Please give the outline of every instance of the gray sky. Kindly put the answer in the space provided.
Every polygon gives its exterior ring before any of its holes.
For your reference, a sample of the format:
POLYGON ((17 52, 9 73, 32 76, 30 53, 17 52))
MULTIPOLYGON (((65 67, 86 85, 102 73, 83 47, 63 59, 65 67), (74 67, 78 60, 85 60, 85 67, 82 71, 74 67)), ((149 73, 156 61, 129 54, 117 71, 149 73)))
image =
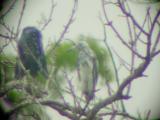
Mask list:
MULTIPOLYGON (((151 109, 153 117, 160 114, 160 80, 159 75, 160 61, 159 56, 153 60, 148 69, 145 73, 149 77, 135 80, 132 84, 132 88, 131 92, 132 98, 125 102, 128 111, 133 114, 137 114, 137 111, 141 111, 143 113, 150 109, 151 109)), ((69 32, 65 36, 65 38, 76 38, 80 34, 90 35, 103 40, 103 29, 98 16, 101 15, 103 16, 100 0, 79 0, 78 10, 75 16, 75 21, 70 27, 69 32)), ((66 23, 70 15, 73 4, 73 0, 55 0, 57 4, 53 15, 53 19, 51 23, 43 32, 43 41, 45 48, 49 42, 58 39, 62 30, 63 30, 66 23)), ((26 9, 22 24, 21 29, 27 26, 34 26, 39 27, 37 21, 41 20, 41 16, 48 16, 51 5, 50 2, 52 0, 28 0, 26 9)), ((119 41, 117 41, 115 35, 107 28, 108 41, 110 46, 117 50, 120 55, 128 61, 129 61, 129 51, 121 45, 119 41)), ((113 7, 107 8, 110 18, 113 19, 115 24, 122 34, 127 38, 127 31, 125 23, 123 18, 119 17, 119 11, 113 7)), ((145 14, 147 5, 132 3, 132 9, 134 9, 133 13, 137 20, 141 23, 145 14)), ((16 7, 9 15, 6 20, 9 24, 11 26, 15 27, 19 14, 18 8, 19 9, 21 5, 20 1, 16 6, 16 7)), ((158 5, 151 5, 153 16, 158 5)), ((125 70, 122 70, 120 76, 123 79, 127 74, 125 70)), ((53 119, 59 120, 59 115, 55 112, 51 113, 49 114, 55 114, 53 119)), ((142 47, 139 48, 143 51, 145 49, 142 47)), ((48 111, 52 111, 50 108, 48 111)))

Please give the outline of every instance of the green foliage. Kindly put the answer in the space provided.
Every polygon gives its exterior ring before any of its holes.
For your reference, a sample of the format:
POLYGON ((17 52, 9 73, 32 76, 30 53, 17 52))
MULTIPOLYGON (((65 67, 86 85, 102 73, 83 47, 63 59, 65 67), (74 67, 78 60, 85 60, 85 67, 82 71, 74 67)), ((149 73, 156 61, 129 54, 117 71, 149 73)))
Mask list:
POLYGON ((98 62, 98 69, 99 73, 101 76, 103 78, 108 81, 111 81, 113 78, 113 74, 110 68, 112 66, 108 66, 110 65, 110 57, 108 52, 106 48, 102 46, 98 40, 92 37, 88 37, 82 36, 82 38, 81 39, 87 42, 90 48, 94 53, 98 62))
POLYGON ((23 120, 21 119, 26 120, 50 120, 49 116, 47 114, 45 108, 44 110, 44 106, 42 106, 39 104, 32 104, 28 105, 25 107, 21 109, 21 112, 20 110, 17 116, 17 119, 15 120, 23 120))
POLYGON ((71 70, 75 70, 76 66, 77 66, 78 56, 78 51, 74 48, 73 47, 73 43, 69 42, 64 42, 60 44, 54 49, 55 45, 56 44, 52 44, 51 48, 47 51, 46 58, 47 59, 49 75, 52 80, 49 81, 49 88, 48 88, 52 98, 54 98, 54 99, 60 96, 63 92, 61 88, 62 84, 64 81, 65 80, 64 77, 61 72, 61 69, 65 69, 64 68, 70 71, 71 70))
MULTIPOLYGON (((16 105, 26 99, 26 100, 30 98, 24 95, 28 95, 34 98, 44 98, 47 94, 47 98, 56 100, 56 98, 58 98, 64 93, 64 89, 61 88, 67 87, 66 86, 66 78, 64 75, 64 70, 68 74, 77 73, 77 80, 79 79, 78 72, 77 72, 79 67, 80 69, 80 76, 82 80, 82 93, 86 92, 87 93, 86 97, 89 97, 88 93, 89 94, 93 97, 94 97, 94 92, 97 81, 102 81, 104 86, 104 82, 113 80, 113 74, 110 57, 107 48, 102 45, 98 40, 92 37, 86 36, 82 36, 75 40, 74 39, 74 44, 70 41, 63 41, 58 45, 55 48, 55 44, 54 42, 46 53, 47 66, 49 75, 47 79, 39 72, 38 71, 37 76, 32 77, 30 74, 23 77, 23 79, 25 82, 26 88, 25 86, 25 91, 20 91, 16 90, 16 88, 8 92, 7 97, 7 99, 16 105), (46 91, 46 85, 49 85, 47 86, 48 91, 46 91), (96 70, 92 70, 96 67, 96 70), (79 48, 77 47, 81 47, 81 49, 79 48), (97 76, 97 78, 95 77, 93 76, 97 76), (87 52, 87 54, 84 53, 87 52), (94 58, 94 63, 93 61, 94 58)), ((43 120, 43 119, 47 120, 50 119, 46 117, 45 112, 41 106, 42 105, 33 105, 33 104, 26 107, 25 107, 18 112, 22 113, 17 118, 18 120, 23 119, 30 120, 34 119, 29 115, 32 114, 33 116, 33 113, 37 116, 39 120, 43 120), (31 117, 23 117, 22 114, 26 114, 27 115, 31 117)), ((4 77, 7 81, 14 80, 14 68, 16 59, 14 57, 4 56, 0 56, 1 61, 0 65, 3 71, 1 74, 2 76, 7 75, 7 77, 4 77), (6 62, 7 60, 8 64, 3 64, 3 62, 6 62)), ((79 83, 81 81, 75 81, 79 83)))
MULTIPOLYGON (((58 46, 56 47, 54 51, 52 47, 48 50, 47 55, 47 57, 48 63, 52 63, 54 65, 55 69, 55 71, 59 70, 61 68, 65 68, 71 70, 75 70, 77 66, 79 54, 79 49, 77 49, 75 45, 72 43, 68 41, 69 42, 63 42, 58 46)), ((103 78, 108 81, 111 81, 113 78, 113 72, 111 69, 112 66, 111 65, 110 57, 107 49, 103 46, 101 44, 98 40, 92 37, 86 36, 80 36, 75 42, 77 43, 83 41, 88 44, 89 49, 93 52, 95 57, 98 62, 98 69, 99 75, 103 78)), ((53 47, 55 47, 55 44, 53 44, 53 47)), ((81 59, 83 59, 82 57, 81 59)))
POLYGON ((49 91, 49 92, 51 99, 55 99, 60 97, 63 93, 62 86, 63 81, 64 83, 64 77, 63 79, 62 75, 56 75, 56 79, 55 80, 51 80, 48 87, 49 91))
POLYGON ((6 83, 10 81, 14 78, 14 72, 15 62, 16 60, 14 56, 10 55, 8 55, 0 54, 0 85, 4 85, 4 83, 6 83))
POLYGON ((76 65, 78 57, 78 52, 77 50, 73 48, 73 44, 70 42, 65 42, 56 47, 54 56, 54 63, 56 64, 54 64, 57 69, 62 68, 60 67, 64 67, 67 68, 71 70, 76 67, 76 65))
POLYGON ((66 79, 64 76, 64 70, 68 74, 77 73, 78 78, 76 78, 78 83, 80 82, 80 86, 78 85, 79 86, 82 91, 82 93, 89 95, 90 92, 92 96, 95 96, 91 93, 95 91, 94 90, 97 83, 96 81, 98 81, 102 86, 105 85, 105 82, 109 82, 113 80, 114 78, 112 61, 111 60, 110 55, 107 48, 101 44, 101 42, 94 38, 89 36, 81 36, 76 39, 71 42, 72 41, 62 41, 59 45, 55 46, 56 44, 57 43, 53 43, 47 52, 46 58, 47 56, 48 69, 50 73, 52 80, 50 80, 49 85, 49 91, 50 91, 53 98, 56 98, 63 94, 62 85, 66 84, 66 79), (95 74, 95 72, 93 76, 93 59, 97 60, 95 62, 98 75, 98 78, 94 78, 95 74), (78 81, 78 80, 82 80, 84 82, 82 82, 78 81), (79 69, 79 73, 77 72, 79 69))
POLYGON ((43 85, 41 86, 45 87, 43 86, 46 82, 46 77, 42 74, 40 73, 42 72, 38 72, 37 76, 35 77, 35 81, 37 84, 41 84, 39 86, 43 85))
POLYGON ((18 103, 22 101, 23 99, 24 101, 25 96, 23 92, 21 91, 19 91, 15 89, 12 90, 7 93, 7 99, 13 103, 18 103))

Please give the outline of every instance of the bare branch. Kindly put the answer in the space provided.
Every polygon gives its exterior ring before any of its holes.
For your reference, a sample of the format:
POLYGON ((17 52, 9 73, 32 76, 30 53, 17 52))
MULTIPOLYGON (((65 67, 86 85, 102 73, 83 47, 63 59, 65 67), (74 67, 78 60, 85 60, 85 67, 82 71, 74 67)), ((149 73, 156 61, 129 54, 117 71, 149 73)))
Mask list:
MULTIPOLYGON (((139 54, 132 50, 134 49, 129 47, 127 43, 126 43, 116 29, 113 25, 112 22, 110 22, 107 16, 104 5, 104 0, 102 0, 102 5, 105 18, 108 24, 116 34, 118 38, 119 39, 120 39, 122 43, 130 49, 132 53, 133 53, 143 60, 143 61, 137 68, 133 69, 131 73, 122 83, 119 87, 116 93, 110 97, 103 100, 96 104, 92 109, 90 113, 89 118, 90 119, 94 118, 93 116, 103 108, 108 105, 111 104, 116 101, 123 99, 127 99, 130 97, 127 95, 123 95, 123 92, 126 87, 134 80, 140 77, 141 77, 145 76, 143 74, 145 70, 146 70, 150 63, 152 58, 151 57, 148 53, 146 57, 143 57, 139 54)), ((136 22, 131 14, 125 11, 126 9, 124 7, 124 3, 122 3, 118 0, 118 2, 119 6, 125 15, 130 17, 132 20, 133 24, 139 28, 144 34, 148 36, 149 34, 144 31, 143 28, 139 26, 137 22, 136 22)), ((151 45, 150 41, 149 41, 148 41, 147 45, 148 47, 147 51, 151 45)), ((155 22, 151 28, 152 29, 153 29, 155 22)), ((154 21, 156 21, 158 17, 156 17, 154 21)), ((158 12, 156 16, 159 16, 159 14, 158 12)), ((128 25, 129 29, 131 28, 128 25)), ((152 38, 148 39, 150 40, 152 38)), ((131 30, 130 33, 131 35, 131 30)), ((136 58, 131 58, 134 59, 136 58)), ((114 115, 113 116, 114 118, 114 115)))
POLYGON ((156 40, 153 46, 151 53, 154 53, 156 50, 157 46, 160 41, 160 30, 157 36, 156 40))
POLYGON ((112 21, 109 20, 107 16, 107 14, 105 8, 104 0, 102 0, 102 6, 104 15, 107 22, 106 26, 107 25, 111 27, 111 28, 117 36, 122 43, 123 44, 137 56, 142 59, 145 59, 145 57, 141 55, 129 46, 129 45, 122 37, 113 24, 112 21))
POLYGON ((3 19, 13 8, 13 7, 15 4, 17 0, 13 0, 12 3, 5 12, 0 15, 0 19, 3 19))
POLYGON ((132 15, 128 12, 126 10, 124 6, 126 6, 124 4, 124 0, 123 2, 120 0, 118 0, 118 3, 119 7, 124 14, 129 17, 137 28, 144 33, 144 35, 148 36, 149 32, 148 34, 139 24, 132 15))
POLYGON ((64 29, 61 34, 59 38, 58 39, 58 40, 55 45, 55 47, 61 42, 64 37, 64 36, 67 32, 67 30, 68 30, 70 26, 73 22, 74 21, 73 18, 76 12, 78 4, 78 0, 74 0, 74 4, 71 15, 66 25, 65 25, 64 29))
MULTIPOLYGON (((113 57, 112 52, 107 42, 107 36, 105 27, 103 22, 100 16, 100 20, 102 23, 102 25, 104 33, 104 40, 103 40, 105 45, 109 52, 113 65, 115 71, 115 75, 117 86, 118 88, 120 85, 120 84, 118 72, 115 62, 114 58, 113 57)), ((120 101, 122 108, 123 112, 125 112, 126 111, 125 106, 122 100, 120 101)))
POLYGON ((6 41, 6 43, 0 47, 0 53, 2 53, 6 46, 7 47, 9 45, 10 41, 6 41))
POLYGON ((1 25, 10 33, 14 34, 15 35, 15 33, 13 33, 12 29, 8 26, 10 25, 7 25, 3 19, 1 19, 0 24, 1 25))
POLYGON ((41 104, 48 106, 56 110, 62 115, 68 117, 70 119, 74 119, 73 115, 74 117, 74 115, 66 111, 67 110, 71 111, 74 110, 71 106, 67 105, 64 105, 60 103, 52 101, 43 101, 45 102, 41 102, 41 104))
POLYGON ((160 50, 155 51, 152 55, 151 53, 151 56, 152 58, 160 54, 160 50))
POLYGON ((76 108, 79 107, 81 108, 80 103, 80 102, 77 97, 74 89, 74 86, 73 86, 71 81, 68 77, 67 73, 63 73, 65 74, 65 78, 66 78, 69 85, 69 89, 74 101, 74 105, 76 108), (77 106, 77 105, 78 105, 79 106, 77 106))
POLYGON ((23 3, 22 8, 20 14, 20 18, 19 18, 16 32, 16 38, 18 36, 20 27, 24 13, 26 5, 26 1, 28 0, 23 0, 23 3))
POLYGON ((113 49, 112 49, 115 54, 118 58, 120 62, 121 66, 122 64, 125 69, 126 67, 126 70, 130 71, 131 69, 131 65, 125 60, 113 49))
POLYGON ((0 37, 7 39, 14 39, 9 36, 5 35, 4 35, 0 33, 0 37))
POLYGON ((141 64, 138 68, 134 70, 134 73, 128 76, 120 86, 118 89, 118 91, 112 96, 108 98, 108 97, 105 99, 96 104, 91 111, 89 117, 90 118, 92 119, 96 114, 99 110, 112 103, 119 100, 124 99, 128 99, 131 97, 124 95, 123 96, 123 91, 127 86, 128 85, 135 79, 143 76, 143 73, 148 66, 150 62, 150 60, 147 60, 141 64))
POLYGON ((147 40, 148 40, 147 49, 147 55, 148 57, 151 53, 151 43, 152 45, 151 41, 152 42, 151 40, 152 34, 154 30, 154 28, 156 24, 156 21, 157 23, 159 16, 160 18, 160 10, 159 10, 154 18, 154 19, 151 26, 147 40))
POLYGON ((126 118, 126 117, 132 119, 132 120, 136 120, 138 119, 134 117, 127 113, 115 111, 114 112, 100 113, 99 116, 104 116, 116 114, 114 115, 118 116, 122 116, 126 118))
POLYGON ((150 118, 151 110, 149 110, 146 116, 146 120, 150 120, 150 118))
POLYGON ((52 4, 51 8, 48 19, 47 20, 42 27, 41 30, 42 31, 47 27, 52 20, 53 13, 56 6, 56 5, 53 0, 51 0, 51 4, 52 4))
MULTIPOLYGON (((139 31, 137 34, 136 32, 135 28, 136 30, 136 26, 132 26, 134 27, 135 38, 134 41, 137 42, 138 40, 143 43, 146 44, 146 43, 139 38, 141 36, 142 32, 143 31, 139 31)), ((147 12, 145 16, 144 20, 142 24, 142 28, 144 28, 145 24, 146 24, 148 15, 149 15, 150 9, 149 7, 147 10, 147 12)))
POLYGON ((89 113, 88 118, 91 120, 92 120, 99 111, 106 106, 116 101, 124 99, 129 99, 129 96, 124 96, 121 94, 116 94, 112 95, 112 96, 108 98, 108 97, 105 99, 97 103, 91 110, 92 111, 89 111, 88 115, 89 113))

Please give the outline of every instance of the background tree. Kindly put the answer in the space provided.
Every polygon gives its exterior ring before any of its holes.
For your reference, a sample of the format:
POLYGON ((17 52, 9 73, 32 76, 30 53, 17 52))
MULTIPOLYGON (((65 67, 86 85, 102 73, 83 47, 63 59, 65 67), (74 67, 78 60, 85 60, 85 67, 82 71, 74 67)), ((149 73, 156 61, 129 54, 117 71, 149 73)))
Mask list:
MULTIPOLYGON (((160 36, 159 25, 160 9, 157 9, 156 14, 151 16, 151 9, 147 8, 145 19, 141 25, 135 18, 130 7, 130 1, 117 0, 109 1, 101 0, 102 14, 101 21, 104 32, 104 38, 103 40, 88 36, 83 36, 73 39, 66 39, 65 36, 73 22, 75 14, 77 10, 78 0, 73 0, 73 6, 71 13, 67 22, 59 37, 47 48, 46 55, 48 74, 47 80, 40 76, 36 77, 32 77, 25 69, 26 74, 19 80, 14 78, 14 72, 17 60, 15 57, 8 56, 3 50, 11 44, 17 52, 18 38, 22 29, 21 28, 27 4, 27 0, 22 1, 20 13, 21 13, 17 22, 17 27, 13 29, 5 23, 5 18, 15 5, 17 1, 13 0, 9 5, 0 15, 0 25, 6 29, 7 33, 0 33, 1 40, 3 43, 0 50, 1 55, 0 58, 1 73, 2 78, 0 84, 0 110, 12 120, 19 120, 23 119, 30 120, 48 120, 50 119, 46 111, 46 107, 49 107, 59 113, 60 115, 73 120, 94 120, 111 119, 109 120, 118 119, 142 119, 150 120, 150 112, 149 110, 145 116, 141 118, 141 114, 136 116, 131 115, 125 107, 124 100, 131 100, 130 91, 132 82, 142 77, 147 77, 144 73, 154 58, 158 57, 160 51, 159 44, 160 36), (118 8, 123 17, 125 24, 126 22, 128 33, 128 38, 126 39, 121 32, 118 27, 115 27, 114 20, 109 17, 109 11, 106 10, 111 6, 118 8), (126 48, 130 51, 131 59, 129 59, 129 64, 117 51, 110 47, 108 43, 109 41, 107 31, 109 29, 116 35, 116 39, 126 48), (119 62, 128 71, 125 78, 121 80, 118 67, 119 62), (115 60, 116 56, 120 60, 117 65, 115 60), (144 46, 144 51, 140 51, 140 47, 144 46), (112 88, 112 84, 117 84, 116 88, 112 88), (156 37, 152 37, 154 33, 156 37), (105 93, 104 97, 101 93, 105 93)), ((52 2, 49 16, 40 20, 40 25, 39 29, 42 31, 46 30, 49 25, 52 21, 52 17, 55 6, 54 0, 52 2)), ((23 68, 23 61, 19 60, 18 62, 23 68)), ((21 55, 18 53, 18 60, 21 55)))

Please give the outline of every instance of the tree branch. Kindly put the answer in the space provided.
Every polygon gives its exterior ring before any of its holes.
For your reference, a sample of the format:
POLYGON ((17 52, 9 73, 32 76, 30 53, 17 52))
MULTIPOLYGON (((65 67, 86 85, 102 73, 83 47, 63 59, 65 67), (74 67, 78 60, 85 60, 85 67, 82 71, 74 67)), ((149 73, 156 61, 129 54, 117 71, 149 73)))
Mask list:
POLYGON ((78 0, 74 0, 74 4, 71 15, 66 25, 65 25, 64 29, 61 34, 56 43, 54 48, 61 42, 64 37, 64 36, 67 32, 67 31, 72 23, 73 23, 74 20, 73 19, 74 16, 78 5, 78 0))
POLYGON ((47 20, 42 27, 41 30, 42 31, 47 27, 52 20, 53 13, 56 6, 56 3, 55 5, 53 0, 50 1, 52 1, 51 5, 52 3, 51 10, 49 16, 47 20))
POLYGON ((5 12, 0 15, 0 19, 3 19, 13 8, 13 7, 15 4, 17 0, 13 0, 12 3, 5 12))

